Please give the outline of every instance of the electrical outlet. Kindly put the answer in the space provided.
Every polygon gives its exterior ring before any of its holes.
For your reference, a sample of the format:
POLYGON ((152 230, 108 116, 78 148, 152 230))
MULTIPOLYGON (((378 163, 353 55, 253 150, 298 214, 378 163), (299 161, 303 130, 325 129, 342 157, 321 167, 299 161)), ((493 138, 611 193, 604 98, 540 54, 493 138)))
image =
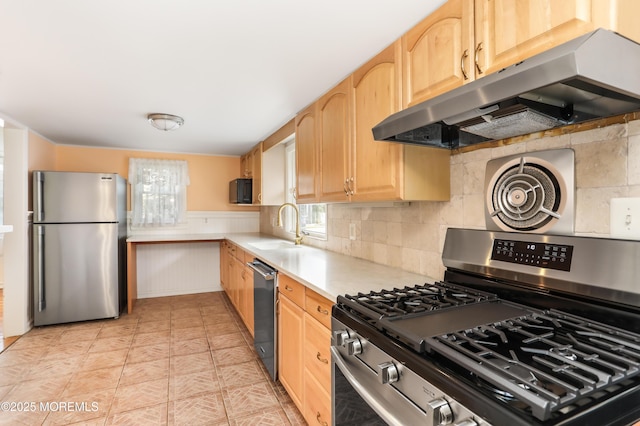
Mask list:
POLYGON ((277 219, 275 215, 271 215, 270 220, 271 218, 271 225, 272 227, 276 227, 277 225, 277 219))
POLYGON ((613 238, 628 239, 640 239, 640 198, 613 198, 610 203, 610 233, 613 238))
POLYGON ((349 239, 352 240, 356 240, 356 224, 354 223, 349 223, 349 239))

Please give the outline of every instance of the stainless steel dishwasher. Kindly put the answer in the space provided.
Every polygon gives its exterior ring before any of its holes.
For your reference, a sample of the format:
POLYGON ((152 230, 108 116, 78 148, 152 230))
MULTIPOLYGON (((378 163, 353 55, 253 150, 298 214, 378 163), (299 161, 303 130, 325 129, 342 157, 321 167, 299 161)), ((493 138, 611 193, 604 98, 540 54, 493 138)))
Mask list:
POLYGON ((277 282, 277 270, 257 259, 252 262, 246 264, 254 270, 254 346, 267 369, 273 380, 277 379, 277 353, 276 349, 277 335, 276 308, 277 282))

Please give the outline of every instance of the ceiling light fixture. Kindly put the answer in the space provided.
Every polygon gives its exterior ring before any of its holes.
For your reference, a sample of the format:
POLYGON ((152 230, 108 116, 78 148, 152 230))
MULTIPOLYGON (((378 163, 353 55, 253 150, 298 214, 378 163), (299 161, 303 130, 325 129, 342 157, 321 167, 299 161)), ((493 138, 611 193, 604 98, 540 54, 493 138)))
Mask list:
POLYGON ((148 114, 147 118, 150 124, 154 127, 160 130, 165 131, 169 131, 176 130, 181 127, 184 123, 184 119, 178 116, 167 114, 158 113, 148 114))

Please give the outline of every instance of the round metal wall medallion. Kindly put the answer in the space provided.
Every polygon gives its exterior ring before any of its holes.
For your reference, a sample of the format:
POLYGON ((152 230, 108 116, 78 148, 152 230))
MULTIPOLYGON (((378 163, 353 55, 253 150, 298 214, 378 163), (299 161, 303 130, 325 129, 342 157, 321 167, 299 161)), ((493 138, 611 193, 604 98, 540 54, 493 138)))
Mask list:
POLYGON ((563 216, 569 193, 565 180, 562 175, 550 161, 530 155, 512 156, 503 162, 494 172, 488 182, 486 193, 487 223, 493 224, 487 228, 508 231, 531 232, 548 232, 563 216))

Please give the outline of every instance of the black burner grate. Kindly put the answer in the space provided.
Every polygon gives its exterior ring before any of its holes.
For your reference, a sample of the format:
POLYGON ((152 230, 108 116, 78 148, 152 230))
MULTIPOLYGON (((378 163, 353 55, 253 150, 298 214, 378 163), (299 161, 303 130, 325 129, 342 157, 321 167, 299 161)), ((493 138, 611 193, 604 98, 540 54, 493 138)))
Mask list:
POLYGON ((442 282, 431 284, 424 284, 367 293, 359 293, 355 296, 347 295, 340 299, 339 302, 345 303, 361 312, 369 320, 377 320, 383 318, 392 318, 474 303, 497 299, 495 295, 488 293, 465 288, 442 282))
POLYGON ((604 325, 579 317, 552 310, 496 323, 484 325, 431 338, 425 343, 428 349, 439 353, 462 366, 494 388, 496 397, 506 402, 524 406, 539 420, 548 420, 554 412, 561 410, 568 411, 577 402, 640 374, 640 335, 604 325))

